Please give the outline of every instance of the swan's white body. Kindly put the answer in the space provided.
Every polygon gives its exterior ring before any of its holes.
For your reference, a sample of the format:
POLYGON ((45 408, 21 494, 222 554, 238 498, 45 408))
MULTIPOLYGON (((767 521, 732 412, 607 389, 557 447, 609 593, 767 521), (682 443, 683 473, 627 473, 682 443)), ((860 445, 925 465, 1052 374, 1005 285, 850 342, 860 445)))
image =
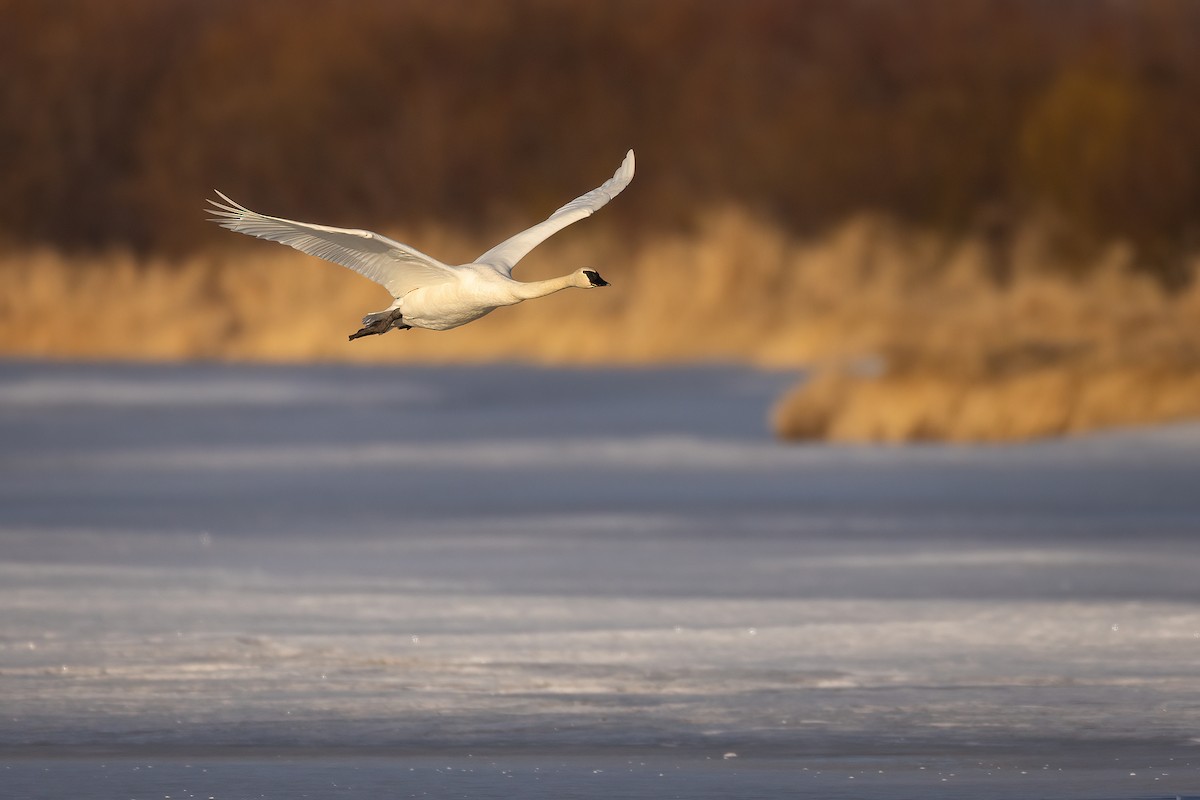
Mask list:
POLYGON ((383 333, 393 328, 417 327, 433 330, 447 330, 471 322, 498 308, 573 287, 586 288, 608 285, 595 270, 584 268, 559 278, 530 282, 518 282, 511 277, 512 269, 521 258, 554 233, 603 207, 629 184, 634 174, 634 155, 631 149, 611 179, 555 211, 548 219, 504 241, 467 265, 449 266, 406 245, 369 231, 323 226, 259 214, 216 192, 224 202, 211 201, 214 222, 236 232, 286 244, 303 252, 343 265, 384 286, 396 300, 388 309, 365 316, 362 329, 349 338, 383 333))

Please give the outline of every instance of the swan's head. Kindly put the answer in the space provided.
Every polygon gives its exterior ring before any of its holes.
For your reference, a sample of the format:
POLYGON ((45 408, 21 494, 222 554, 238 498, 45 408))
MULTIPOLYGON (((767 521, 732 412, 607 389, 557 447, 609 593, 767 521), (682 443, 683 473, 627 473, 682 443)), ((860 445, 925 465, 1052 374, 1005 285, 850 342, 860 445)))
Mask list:
POLYGON ((602 278, 597 270, 590 268, 582 268, 575 273, 578 280, 577 285, 583 288, 591 288, 609 286, 608 282, 602 278))

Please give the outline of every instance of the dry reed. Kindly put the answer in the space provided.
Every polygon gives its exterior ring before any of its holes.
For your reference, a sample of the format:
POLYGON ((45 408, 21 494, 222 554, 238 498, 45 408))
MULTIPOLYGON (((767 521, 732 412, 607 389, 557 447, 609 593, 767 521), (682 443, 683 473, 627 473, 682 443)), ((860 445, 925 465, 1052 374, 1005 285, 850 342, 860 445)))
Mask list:
MULTIPOLYGON (((1066 276, 1068 269, 1046 269, 1049 258, 1042 231, 1024 230, 1013 252, 1013 279, 1001 288, 984 278, 985 248, 979 241, 965 240, 949 255, 945 266, 917 285, 900 286, 877 310, 873 370, 836 358, 815 369, 813 376, 783 397, 770 415, 774 430, 782 438, 866 442, 920 441, 1001 442, 1080 433, 1103 428, 1165 422, 1200 416, 1200 285, 1172 294, 1136 270, 1129 249, 1115 245, 1097 257, 1102 260, 1086 285, 1066 276)), ((904 246, 898 241, 888 248, 899 253, 904 246)))
MULTIPOLYGON (((7 289, 0 299, 0 354, 17 357, 378 362, 517 359, 549 363, 644 363, 686 360, 739 360, 792 366, 826 353, 839 334, 829 328, 830 310, 844 303, 854 281, 815 287, 838 272, 847 244, 859 238, 854 226, 824 242, 806 247, 739 210, 726 209, 709 214, 691 235, 680 234, 629 245, 582 226, 547 242, 522 262, 517 277, 530 281, 587 266, 598 268, 614 287, 596 292, 565 292, 513 309, 502 309, 464 328, 440 334, 416 330, 347 342, 363 314, 389 305, 387 292, 341 268, 268 243, 254 243, 171 262, 113 253, 77 260, 49 250, 12 252, 0 257, 0 277, 7 289)), ((451 261, 465 261, 490 246, 487 240, 505 232, 478 238, 432 228, 392 234, 451 261)))
MULTIPOLYGON (((1055 267, 1046 235, 1033 224, 1019 231, 1004 253, 1009 281, 998 287, 993 277, 997 252, 980 236, 949 242, 864 214, 814 240, 800 240, 738 208, 721 208, 703 217, 692 232, 624 243, 598 221, 547 242, 522 263, 518 277, 534 280, 585 265, 597 267, 614 286, 601 292, 565 292, 513 309, 502 309, 465 328, 439 334, 415 330, 347 342, 363 313, 387 306, 385 291, 338 267, 262 242, 171 262, 116 253, 76 260, 49 250, 10 252, 0 257, 0 355, 11 357, 375 362, 524 360, 543 363, 618 364, 725 360, 788 368, 817 366, 816 376, 780 401, 771 419, 781 437, 900 441, 916 439, 1007 440, 1200 415, 1200 288, 1170 295, 1137 274, 1128 248, 1110 247, 1087 284, 1075 283, 1055 267)), ((467 261, 501 231, 477 237, 431 228, 394 234, 448 260, 467 261)))

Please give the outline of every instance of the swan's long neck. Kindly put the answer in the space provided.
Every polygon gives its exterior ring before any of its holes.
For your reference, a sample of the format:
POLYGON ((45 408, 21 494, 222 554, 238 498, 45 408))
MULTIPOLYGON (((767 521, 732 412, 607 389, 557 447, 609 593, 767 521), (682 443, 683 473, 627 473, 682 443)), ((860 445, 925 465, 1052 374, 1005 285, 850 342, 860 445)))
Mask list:
POLYGON ((514 282, 512 292, 515 302, 542 297, 567 288, 579 286, 575 273, 567 275, 540 281, 524 282, 514 282))

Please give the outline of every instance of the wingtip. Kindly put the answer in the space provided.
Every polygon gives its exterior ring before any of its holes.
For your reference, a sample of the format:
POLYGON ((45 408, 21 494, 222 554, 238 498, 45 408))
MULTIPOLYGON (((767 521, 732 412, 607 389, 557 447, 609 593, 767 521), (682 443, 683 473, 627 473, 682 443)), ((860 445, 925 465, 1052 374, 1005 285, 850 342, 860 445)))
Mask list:
POLYGON ((206 213, 214 214, 226 220, 235 219, 240 219, 250 211, 219 190, 213 189, 215 193, 223 202, 209 198, 206 199, 212 208, 205 209, 206 213))
POLYGON ((635 158, 633 149, 629 149, 625 157, 619 170, 619 172, 625 173, 631 180, 635 170, 635 158))

